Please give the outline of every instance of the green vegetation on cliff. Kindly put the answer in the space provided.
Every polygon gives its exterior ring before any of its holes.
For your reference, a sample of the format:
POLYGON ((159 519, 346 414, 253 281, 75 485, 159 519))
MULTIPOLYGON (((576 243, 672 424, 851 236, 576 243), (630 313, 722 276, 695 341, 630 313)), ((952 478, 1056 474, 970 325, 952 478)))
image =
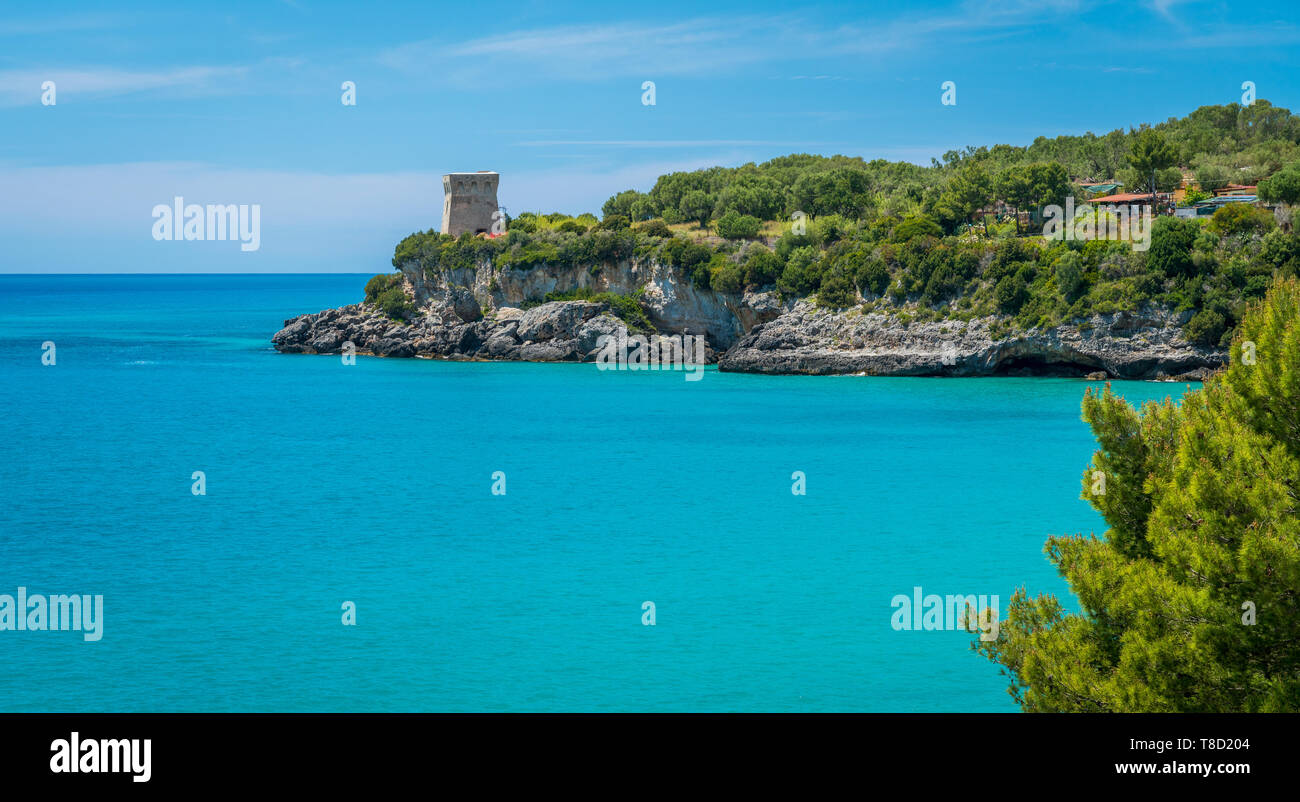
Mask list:
POLYGON ((376 306, 388 317, 395 320, 408 320, 416 309, 402 288, 401 276, 397 274, 383 274, 372 277, 365 286, 365 301, 376 306))

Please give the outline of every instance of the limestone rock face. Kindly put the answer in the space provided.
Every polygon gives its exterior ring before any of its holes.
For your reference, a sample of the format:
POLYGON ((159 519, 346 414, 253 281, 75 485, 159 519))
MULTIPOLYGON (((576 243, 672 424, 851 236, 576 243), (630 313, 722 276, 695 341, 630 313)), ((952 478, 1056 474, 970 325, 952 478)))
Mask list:
POLYGON ((719 370, 767 373, 970 376, 983 375, 1060 375, 1085 377, 1101 373, 1115 378, 1152 379, 1169 375, 1198 380, 1226 363, 1226 352, 1188 343, 1181 334, 1185 316, 1157 309, 1094 316, 1089 321, 1001 337, 992 333, 996 318, 907 324, 892 315, 820 311, 807 301, 800 301, 789 311, 770 322, 755 327, 720 359, 719 370))
POLYGON ((603 309, 603 305, 582 301, 574 301, 562 302, 558 301, 546 303, 528 310, 519 318, 517 332, 519 338, 524 341, 550 340, 565 335, 571 335, 579 330, 584 323, 603 309))
POLYGON ((564 266, 537 265, 529 269, 496 270, 486 261, 472 268, 464 268, 426 277, 414 263, 403 267, 403 273, 417 306, 447 309, 464 289, 469 291, 484 310, 504 311, 544 301, 548 293, 607 292, 626 296, 638 292, 648 319, 657 329, 666 333, 704 335, 713 346, 724 349, 731 346, 754 322, 775 317, 779 307, 772 302, 760 305, 752 311, 739 294, 727 294, 697 287, 680 270, 653 259, 627 259, 594 271, 588 266, 564 266))
POLYGON ((491 360, 594 361, 601 338, 627 326, 610 304, 588 300, 544 301, 547 293, 604 292, 637 297, 653 328, 664 335, 705 335, 704 358, 724 371, 793 374, 849 374, 926 376, 1059 375, 1091 378, 1200 379, 1227 363, 1226 351, 1188 343, 1182 332, 1193 312, 1176 313, 1156 307, 1104 315, 1052 328, 1007 334, 1007 320, 993 317, 965 321, 909 322, 899 312, 827 311, 806 300, 782 300, 773 292, 723 293, 695 286, 682 271, 654 260, 631 259, 594 270, 588 267, 496 270, 488 263, 427 277, 413 264, 403 268, 404 287, 418 310, 409 322, 394 322, 366 303, 290 318, 272 338, 275 349, 287 353, 340 353, 349 341, 358 353, 385 356, 491 360))
POLYGON ((462 322, 469 323, 479 320, 483 316, 481 307, 473 293, 466 288, 461 287, 454 290, 451 294, 451 309, 462 322))
POLYGON ((602 336, 616 337, 620 327, 625 325, 622 321, 608 314, 601 314, 586 321, 577 332, 577 340, 576 347, 585 360, 594 360, 599 350, 602 336))

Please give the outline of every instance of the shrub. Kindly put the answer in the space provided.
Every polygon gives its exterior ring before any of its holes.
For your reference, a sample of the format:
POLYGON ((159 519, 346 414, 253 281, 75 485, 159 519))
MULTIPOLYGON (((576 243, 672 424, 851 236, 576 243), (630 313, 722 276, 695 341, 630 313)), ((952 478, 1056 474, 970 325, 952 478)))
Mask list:
MULTIPOLYGON (((1023 264, 1036 262, 1039 255, 1039 248, 1028 240, 1020 239, 1010 239, 999 242, 994 250, 993 256, 990 261, 986 276, 990 281, 997 282, 1003 277, 1015 273, 1023 264)), ((1102 243, 1104 249, 1109 247, 1109 243, 1102 243)))
POLYGON ((661 248, 661 256, 670 264, 683 269, 689 272, 699 265, 708 261, 712 256, 712 250, 705 246, 683 237, 674 237, 661 248))
POLYGON ((820 254, 813 246, 806 246, 793 250, 777 283, 777 287, 785 296, 804 296, 816 289, 820 283, 820 254))
POLYGON ((862 246, 844 252, 835 260, 834 267, 865 291, 878 296, 887 288, 890 277, 889 272, 883 261, 872 254, 868 247, 862 246))
POLYGON ((929 237, 938 238, 943 236, 943 230, 939 223, 924 215, 916 215, 907 218, 896 226, 893 233, 892 240, 897 243, 907 242, 917 237, 929 237))
POLYGON ((815 245, 813 239, 807 235, 798 235, 788 231, 777 240, 775 252, 783 263, 787 262, 791 254, 795 249, 815 245))
POLYGON ((745 282, 747 286, 762 287, 773 285, 780 276, 784 266, 780 258, 774 253, 766 248, 759 248, 750 254, 745 263, 745 282))
POLYGON ((511 232, 518 231, 529 233, 536 233, 541 227, 536 215, 529 213, 524 213, 519 216, 512 218, 508 221, 507 230, 511 232))
POLYGON ((1228 328, 1228 322, 1222 313, 1213 309, 1203 309, 1195 314, 1185 327, 1184 334, 1188 341, 1204 345, 1217 345, 1228 328))
POLYGON ((745 287, 745 268, 722 254, 715 254, 710 262, 710 286, 719 292, 738 293, 745 287))
POLYGON ((862 287, 879 296, 885 292, 889 285, 891 278, 890 272, 884 262, 878 258, 873 258, 867 261, 865 267, 856 275, 862 287))
POLYGON ((853 284, 846 278, 840 275, 835 275, 823 281, 817 296, 817 302, 819 306, 838 309, 855 305, 857 301, 857 292, 853 284))
POLYGON ((673 232, 662 219, 654 219, 633 225, 633 230, 651 237, 662 238, 668 238, 673 236, 673 232))
POLYGON ((1146 254, 1148 269, 1159 275, 1172 277, 1196 274, 1196 268, 1191 255, 1191 250, 1198 234, 1200 225, 1197 221, 1161 216, 1153 222, 1150 245, 1146 254))
POLYGON ((1274 230, 1265 236, 1260 254, 1262 261, 1285 276, 1292 276, 1300 273, 1300 232, 1287 233, 1280 230, 1274 230))
POLYGON ((377 307, 383 314, 391 319, 405 321, 415 314, 416 308, 405 290, 402 273, 375 275, 365 285, 365 301, 377 307))
POLYGON ((620 230, 597 230, 590 235, 592 256, 595 261, 612 264, 632 256, 635 245, 635 237, 625 228, 620 230))
POLYGON ((555 243, 548 240, 528 240, 514 242, 496 261, 497 266, 503 269, 528 269, 545 264, 555 264, 560 262, 560 252, 555 243))
POLYGON ((1005 276, 995 285, 994 297, 1000 311, 1007 314, 1016 314, 1029 298, 1027 284, 1018 272, 1014 275, 1005 276))
POLYGON ((379 274, 374 276, 368 280, 364 288, 365 298, 367 302, 375 303, 380 295, 391 288, 399 286, 402 278, 400 274, 394 273, 392 274, 379 274))
POLYGON ((628 217, 620 214, 608 215, 595 226, 595 230, 609 230, 614 231, 623 230, 629 228, 630 224, 628 217))
POLYGON ((921 298, 922 303, 933 306, 959 293, 965 283, 965 279, 961 274, 958 266, 952 262, 945 260, 932 271, 929 278, 925 283, 921 298))
POLYGON ((761 221, 756 217, 740 214, 734 211, 728 211, 716 220, 714 226, 716 233, 723 238, 732 239, 750 239, 756 237, 761 226, 761 221))
POLYGON ((436 270, 440 261, 440 253, 444 242, 455 242, 450 236, 446 237, 431 229, 425 232, 416 232, 402 239, 395 249, 392 265, 395 269, 400 269, 410 262, 417 262, 424 271, 436 270))
POLYGON ((1260 182, 1257 187, 1260 199, 1272 203, 1279 202, 1289 204, 1295 204, 1300 203, 1300 162, 1294 162, 1272 176, 1260 182))
POLYGON ((1210 231, 1222 237, 1244 234, 1265 234, 1276 225, 1272 212, 1243 203, 1228 203, 1214 213, 1207 225, 1210 231))
POLYGON ((1066 251, 1054 263, 1053 267, 1058 289, 1065 300, 1071 303, 1076 299, 1085 285, 1082 257, 1076 251, 1066 251))
POLYGON ((854 231, 852 223, 839 214, 823 215, 816 219, 811 226, 810 235, 817 244, 823 247, 827 247, 846 238, 854 231))
POLYGON ((690 270, 689 275, 693 284, 703 289, 710 289, 712 286, 711 282, 712 278, 712 269, 709 262, 699 264, 690 270))

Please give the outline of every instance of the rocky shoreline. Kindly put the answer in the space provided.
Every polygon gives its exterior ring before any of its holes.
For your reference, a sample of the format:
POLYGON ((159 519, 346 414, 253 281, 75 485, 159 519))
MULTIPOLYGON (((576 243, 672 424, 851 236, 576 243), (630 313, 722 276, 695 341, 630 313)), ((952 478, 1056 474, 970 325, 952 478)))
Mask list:
POLYGON ((805 302, 775 320, 757 326, 721 357, 719 368, 725 371, 780 374, 847 374, 915 376, 1056 375, 1100 378, 1201 380, 1227 363, 1227 352, 1189 344, 1181 334, 1190 313, 1179 315, 1156 309, 1094 316, 1085 322, 1001 337, 994 334, 998 319, 986 318, 969 321, 902 322, 898 316, 875 313, 826 313, 805 302))
POLYGON ((1010 334, 998 332, 1006 322, 996 318, 916 322, 899 313, 823 310, 806 299, 782 302, 772 293, 727 294, 696 288, 669 266, 628 262, 603 272, 494 271, 491 265, 429 278, 410 268, 403 270, 405 288, 418 310, 409 322, 394 322, 370 304, 361 303, 290 318, 271 341, 283 353, 342 354, 348 342, 357 353, 393 357, 552 362, 596 360, 599 338, 629 326, 608 303, 586 300, 534 301, 551 291, 637 293, 654 331, 665 334, 704 334, 708 343, 704 360, 723 371, 770 374, 921 376, 1049 375, 1101 378, 1201 380, 1227 363, 1226 351, 1188 343, 1181 332, 1191 314, 1152 308, 1104 315, 1048 329, 1010 334))
MULTIPOLYGON (((595 361, 601 335, 615 335, 627 325, 612 313, 608 304, 579 301, 556 301, 524 310, 506 307, 472 321, 431 313, 407 323, 394 322, 367 304, 356 304, 289 319, 271 339, 276 349, 284 353, 342 353, 345 343, 352 343, 354 353, 388 357, 416 357, 467 360, 533 361, 538 362, 595 361)), ((718 354, 711 349, 706 349, 706 363, 716 363, 718 354)))

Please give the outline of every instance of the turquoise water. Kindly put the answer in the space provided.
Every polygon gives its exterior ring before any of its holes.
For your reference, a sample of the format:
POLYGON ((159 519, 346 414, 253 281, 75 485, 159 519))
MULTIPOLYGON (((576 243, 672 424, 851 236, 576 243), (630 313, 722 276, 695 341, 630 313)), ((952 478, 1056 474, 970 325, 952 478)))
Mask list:
MULTIPOLYGON (((365 276, 0 276, 0 404, 7 424, 0 452, 0 592, 103 594, 103 639, 89 644, 74 632, 0 631, 0 711, 445 711, 488 710, 1001 711, 1014 709, 996 668, 971 652, 966 632, 893 630, 891 600, 897 593, 1000 594, 1002 610, 1016 586, 1064 594, 1066 588, 1040 551, 1048 533, 1101 531, 1102 521, 1077 495, 1093 442, 1078 413, 1085 382, 1059 379, 918 379, 747 376, 709 372, 696 383, 677 373, 604 373, 589 365, 455 363, 275 354, 268 340, 288 316, 356 301, 365 276), (342 602, 356 602, 357 626, 341 625, 342 602), (56 343, 57 365, 41 365, 42 342, 56 343), (790 493, 794 471, 807 474, 807 496, 790 493), (191 494, 192 472, 205 471, 207 495, 191 494), (642 626, 642 602, 656 604, 656 626, 642 626), (506 495, 491 494, 493 472, 506 473, 506 495)), ((1116 382, 1132 401, 1183 392, 1185 386, 1116 382)))

